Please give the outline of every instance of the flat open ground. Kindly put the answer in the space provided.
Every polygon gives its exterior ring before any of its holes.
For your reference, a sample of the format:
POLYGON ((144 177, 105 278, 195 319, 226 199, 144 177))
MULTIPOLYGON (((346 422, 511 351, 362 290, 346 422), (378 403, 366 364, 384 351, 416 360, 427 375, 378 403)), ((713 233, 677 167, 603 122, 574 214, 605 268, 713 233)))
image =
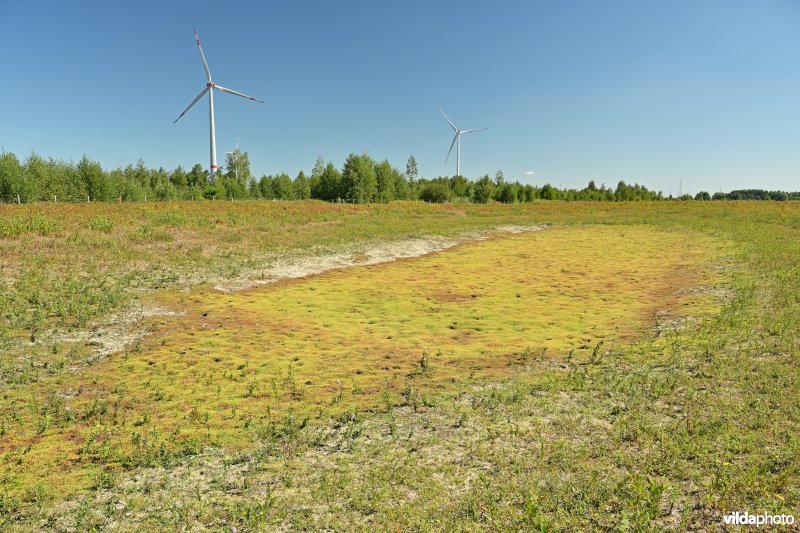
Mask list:
POLYGON ((531 206, 442 207, 410 203, 356 207, 309 203, 218 203, 196 204, 1 207, 3 392, 0 402, 0 516, 8 528, 191 528, 478 529, 554 528, 685 529, 718 527, 724 511, 798 512, 798 314, 800 206, 790 203, 535 204, 531 206))

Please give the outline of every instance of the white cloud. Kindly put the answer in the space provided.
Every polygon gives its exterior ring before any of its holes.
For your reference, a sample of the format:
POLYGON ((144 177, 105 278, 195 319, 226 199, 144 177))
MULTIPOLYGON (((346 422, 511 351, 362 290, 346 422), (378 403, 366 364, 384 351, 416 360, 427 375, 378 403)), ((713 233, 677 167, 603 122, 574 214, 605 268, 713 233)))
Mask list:
POLYGON ((531 170, 525 172, 525 175, 530 176, 536 175, 535 174, 535 172, 531 170))

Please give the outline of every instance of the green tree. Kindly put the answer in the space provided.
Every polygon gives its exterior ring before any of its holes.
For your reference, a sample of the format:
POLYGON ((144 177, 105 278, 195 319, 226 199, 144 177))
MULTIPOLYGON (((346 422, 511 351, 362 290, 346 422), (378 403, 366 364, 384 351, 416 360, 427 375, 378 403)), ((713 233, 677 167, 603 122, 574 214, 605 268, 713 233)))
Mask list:
POLYGON ((406 180, 403 174, 395 169, 393 169, 394 176, 395 180, 395 199, 402 200, 406 200, 411 198, 411 190, 409 184, 406 180))
POLYGON ((523 195, 522 202, 533 202, 536 197, 537 190, 530 184, 525 184, 523 191, 523 195))
POLYGON ((180 165, 170 174, 170 181, 176 189, 183 189, 187 187, 188 183, 188 179, 187 174, 180 165))
POLYGON ((226 174, 221 173, 217 175, 216 182, 218 189, 222 191, 222 195, 218 198, 231 199, 240 199, 247 198, 249 194, 247 184, 241 182, 235 178, 229 178, 226 174))
POLYGON ((102 201, 111 199, 111 193, 109 180, 107 175, 99 163, 92 161, 84 154, 77 166, 78 173, 85 186, 86 192, 93 200, 102 201))
POLYGON ((387 203, 395 199, 395 191, 398 173, 392 168, 388 160, 384 159, 383 161, 375 165, 374 170, 376 178, 377 194, 377 201, 387 203))
MULTIPOLYGON (((17 196, 21 202, 32 202, 37 201, 42 193, 42 184, 37 180, 37 176, 35 170, 38 170, 38 165, 35 164, 31 166, 26 163, 18 166, 18 172, 11 182, 13 184, 11 194, 13 201, 17 196), (35 171, 32 173, 32 166, 35 171)), ((28 161, 39 157, 31 154, 28 161)))
POLYGON ((406 177, 410 186, 413 187, 415 183, 418 178, 418 169, 416 160, 414 156, 410 155, 407 162, 406 169, 406 177))
POLYGON ((139 184, 145 194, 152 193, 152 189, 150 185, 150 170, 145 165, 144 160, 139 159, 135 167, 131 168, 131 172, 130 177, 139 184))
POLYGON ((345 199, 358 203, 367 203, 372 201, 375 197, 377 189, 377 181, 374 168, 374 161, 366 154, 357 155, 352 152, 345 161, 341 176, 342 190, 345 199))
POLYGON ((617 201, 623 201, 627 200, 632 199, 632 193, 631 188, 623 180, 619 181, 615 191, 614 196, 617 201))
POLYGON ((444 203, 450 200, 451 194, 447 178, 442 178, 442 179, 429 182, 420 190, 419 198, 424 201, 436 203, 444 203))
POLYGON ((491 200, 493 195, 495 186, 494 183, 488 175, 483 175, 475 184, 473 188, 473 200, 477 203, 481 203, 486 204, 491 200))
POLYGON ((190 187, 198 187, 202 188, 206 186, 208 182, 207 181, 208 174, 200 164, 195 164, 190 171, 187 176, 187 182, 190 187))
POLYGON ((109 189, 109 196, 113 199, 120 199, 125 191, 126 177, 125 172, 121 169, 117 168, 112 170, 108 173, 109 189))
POLYGON ((15 201, 17 195, 20 191, 20 183, 22 172, 19 161, 14 153, 4 152, 0 155, 0 202, 5 201, 15 201))
POLYGON ((333 164, 332 162, 328 162, 320 177, 319 194, 317 197, 321 199, 331 201, 343 197, 341 180, 342 182, 342 177, 340 173, 333 164))
POLYGON ((244 186, 248 183, 252 176, 251 175, 249 158, 248 153, 236 149, 226 154, 226 177, 233 180, 239 185, 244 186))
POLYGON ((207 199, 212 200, 221 199, 225 198, 226 192, 222 184, 218 182, 216 183, 209 183, 205 185, 202 190, 202 196, 207 199))
POLYGON ((275 199, 275 189, 273 185, 274 179, 272 176, 267 175, 263 175, 259 181, 260 197, 267 199, 275 199))
POLYGON ((158 167, 160 168, 151 172, 151 180, 153 197, 159 200, 167 200, 179 198, 178 191, 171 181, 171 173, 167 172, 163 167, 158 167))
POLYGON ((287 173, 281 173, 275 177, 272 183, 273 191, 273 197, 277 199, 286 200, 290 200, 294 199, 294 187, 291 179, 287 173))
POLYGON ((260 183, 255 179, 251 179, 248 183, 248 194, 249 198, 256 199, 263 198, 262 192, 260 187, 260 183))
POLYGON ((322 156, 319 156, 316 161, 310 177, 311 197, 314 198, 323 198, 324 196, 321 185, 322 181, 322 176, 325 170, 325 162, 322 156))
MULTIPOLYGON (((59 201, 65 200, 68 201, 73 198, 80 198, 85 197, 85 192, 83 185, 76 168, 72 162, 56 161, 50 160, 51 166, 50 170, 52 182, 60 184, 54 193, 59 201)), ((49 198, 52 193, 47 193, 49 198)))
POLYGON ((465 197, 469 196, 470 189, 471 183, 468 179, 462 176, 453 176, 450 180, 450 187, 454 196, 459 197, 465 197))
POLYGON ((127 201, 144 201, 147 192, 137 181, 125 179, 122 183, 122 187, 117 189, 115 193, 117 196, 127 201))
POLYGON ((311 198, 311 185, 310 180, 306 177, 305 173, 301 170, 295 179, 294 184, 294 197, 297 199, 306 200, 311 198))
POLYGON ((506 183, 501 183, 501 185, 497 186, 497 192, 495 196, 495 199, 503 203, 514 203, 518 201, 518 187, 516 184, 506 183))
POLYGON ((696 194, 694 199, 696 200, 707 201, 711 200, 711 195, 706 191, 701 191, 696 194))
POLYGON ((32 152, 24 164, 24 171, 26 175, 26 179, 30 182, 29 187, 32 187, 39 199, 50 200, 54 195, 59 196, 63 199, 65 191, 62 183, 60 182, 59 177, 54 171, 54 165, 51 159, 49 162, 32 152))

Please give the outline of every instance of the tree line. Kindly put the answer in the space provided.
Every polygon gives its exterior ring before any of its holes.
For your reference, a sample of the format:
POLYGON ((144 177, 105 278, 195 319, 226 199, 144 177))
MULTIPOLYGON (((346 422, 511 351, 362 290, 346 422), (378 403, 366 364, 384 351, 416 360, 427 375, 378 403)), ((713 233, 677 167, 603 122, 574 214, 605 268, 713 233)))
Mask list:
POLYGON ((711 195, 707 192, 703 191, 699 192, 694 198, 696 200, 772 200, 777 201, 796 200, 800 200, 800 192, 771 191, 759 189, 746 189, 744 190, 735 190, 728 193, 718 192, 711 195))
MULTIPOLYGON (((519 203, 540 200, 638 201, 664 199, 663 195, 638 184, 629 185, 620 180, 614 188, 590 181, 584 189, 559 189, 549 184, 535 185, 506 181, 501 170, 493 178, 487 175, 471 181, 463 176, 420 178, 415 158, 410 156, 403 172, 384 160, 378 161, 366 154, 351 153, 340 167, 319 157, 309 175, 302 170, 294 179, 287 174, 264 175, 257 179, 251 174, 248 153, 235 150, 227 155, 225 167, 212 182, 202 165, 196 163, 189 171, 180 166, 171 170, 148 168, 141 159, 134 165, 108 170, 85 155, 76 163, 44 158, 34 153, 22 162, 10 152, 0 153, 0 202, 64 201, 132 201, 198 199, 263 199, 302 200, 313 199, 353 203, 388 202, 394 200, 421 200, 431 202, 519 203)), ((763 191, 734 191, 726 195, 699 193, 695 198, 685 194, 681 199, 789 199, 798 197, 798 193, 775 193, 763 191)))

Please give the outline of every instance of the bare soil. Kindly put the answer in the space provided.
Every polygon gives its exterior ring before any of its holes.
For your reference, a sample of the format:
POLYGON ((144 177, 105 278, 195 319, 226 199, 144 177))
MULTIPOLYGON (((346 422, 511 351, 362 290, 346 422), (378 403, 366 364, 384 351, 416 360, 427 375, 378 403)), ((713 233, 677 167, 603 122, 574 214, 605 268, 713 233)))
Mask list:
MULTIPOLYGON (((463 233, 453 237, 430 236, 389 242, 367 243, 354 243, 339 251, 333 253, 319 250, 301 255, 265 256, 256 261, 256 266, 246 268, 233 278, 217 274, 188 274, 177 281, 186 292, 201 284, 209 284, 220 293, 230 293, 287 280, 306 277, 332 270, 383 263, 403 259, 418 257, 448 249, 456 245, 525 232, 542 230, 545 226, 533 225, 519 226, 498 226, 484 231, 463 233)), ((148 333, 148 322, 159 317, 176 316, 178 312, 153 303, 142 297, 126 308, 95 322, 88 329, 68 332, 52 331, 42 336, 38 342, 47 344, 60 343, 80 343, 92 348, 93 359, 96 360, 113 353, 120 352, 134 345, 148 333)))

